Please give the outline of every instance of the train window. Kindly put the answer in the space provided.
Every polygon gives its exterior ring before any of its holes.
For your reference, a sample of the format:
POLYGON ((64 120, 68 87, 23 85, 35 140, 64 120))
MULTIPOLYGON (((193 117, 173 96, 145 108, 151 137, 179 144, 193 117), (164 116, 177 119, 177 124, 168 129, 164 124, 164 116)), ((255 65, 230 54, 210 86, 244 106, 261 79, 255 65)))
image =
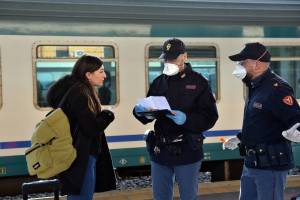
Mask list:
MULTIPOLYGON (((213 46, 188 46, 187 44, 186 49, 188 54, 188 58, 194 70, 200 73, 207 78, 214 94, 217 96, 217 68, 218 62, 216 48, 213 46)), ((148 52, 147 66, 148 68, 148 87, 154 79, 162 73, 164 65, 160 60, 159 57, 161 55, 161 51, 162 47, 160 46, 150 46, 148 52)))
POLYGON ((272 55, 271 63, 271 67, 274 71, 276 73, 286 80, 293 88, 295 93, 295 97, 300 100, 300 46, 268 46, 268 50, 269 50, 271 55, 272 55))
POLYGON ((115 49, 113 46, 105 45, 87 45, 83 46, 79 45, 39 45, 36 49, 35 79, 36 81, 36 102, 39 107, 48 107, 48 104, 46 100, 46 96, 48 89, 51 85, 54 82, 66 74, 70 74, 73 67, 75 63, 78 58, 85 54, 96 56, 101 58, 104 63, 105 70, 107 78, 106 78, 102 87, 98 88, 99 96, 102 105, 114 105, 117 103, 116 76, 116 72, 117 60, 115 54, 115 49))

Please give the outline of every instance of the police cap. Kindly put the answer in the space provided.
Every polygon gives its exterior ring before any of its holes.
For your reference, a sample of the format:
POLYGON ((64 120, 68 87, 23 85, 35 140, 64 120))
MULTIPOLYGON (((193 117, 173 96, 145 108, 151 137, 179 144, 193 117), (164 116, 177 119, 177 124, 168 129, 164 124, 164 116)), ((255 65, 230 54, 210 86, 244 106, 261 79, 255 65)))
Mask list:
POLYGON ((258 60, 262 62, 270 62, 271 58, 271 56, 269 52, 265 46, 262 44, 257 42, 255 43, 247 43, 245 47, 240 53, 230 56, 228 57, 233 61, 240 61, 248 59, 258 60))
POLYGON ((176 59, 179 55, 184 53, 186 52, 185 45, 181 40, 174 38, 172 39, 170 39, 164 42, 162 49, 163 52, 162 53, 159 58, 163 59, 168 60, 176 59))

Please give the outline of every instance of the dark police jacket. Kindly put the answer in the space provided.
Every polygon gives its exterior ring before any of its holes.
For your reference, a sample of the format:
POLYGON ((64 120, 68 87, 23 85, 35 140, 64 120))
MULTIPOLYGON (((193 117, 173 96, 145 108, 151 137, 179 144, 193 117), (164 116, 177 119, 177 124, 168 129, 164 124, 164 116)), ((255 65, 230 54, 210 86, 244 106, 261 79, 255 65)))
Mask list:
MULTIPOLYGON (((272 72, 269 68, 265 73, 253 80, 247 80, 247 78, 243 80, 248 88, 248 97, 245 104, 243 126, 240 138, 243 144, 249 149, 253 148, 262 152, 262 154, 258 153, 257 158, 258 160, 263 154, 266 150, 266 157, 260 159, 265 159, 272 164, 260 168, 266 168, 282 170, 293 168, 293 159, 291 145, 282 135, 283 131, 288 129, 296 123, 300 121, 300 111, 298 103, 294 97, 293 90, 284 80, 272 72)), ((250 163, 245 162, 246 166, 252 167, 250 163)))
MULTIPOLYGON (((218 118, 218 115, 214 97, 212 93, 207 80, 200 74, 192 70, 190 64, 186 64, 184 72, 173 76, 168 76, 163 74, 156 78, 151 85, 149 90, 147 96, 165 96, 172 110, 179 110, 185 113, 187 117, 186 122, 182 125, 178 125, 164 115, 157 118, 154 126, 155 134, 159 136, 159 141, 150 142, 148 150, 150 153, 151 160, 164 165, 176 165, 193 163, 202 159, 203 157, 203 152, 202 147, 204 138, 202 132, 207 130, 213 127, 218 118), (169 142, 181 135, 183 135, 184 141, 176 144, 168 145, 164 143, 164 138, 169 142), (160 152, 155 154, 154 149, 155 145, 159 146, 160 152), (177 154, 172 150, 176 151, 176 148, 180 148, 181 153, 177 154)), ((138 116, 133 112, 136 118, 140 121, 145 124, 153 121, 142 116, 138 116)))

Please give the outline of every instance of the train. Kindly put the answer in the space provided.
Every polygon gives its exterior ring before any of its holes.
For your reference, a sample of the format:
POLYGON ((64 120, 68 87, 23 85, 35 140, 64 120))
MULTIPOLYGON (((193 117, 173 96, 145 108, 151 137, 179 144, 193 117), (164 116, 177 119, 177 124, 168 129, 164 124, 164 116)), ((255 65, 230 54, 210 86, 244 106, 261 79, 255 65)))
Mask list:
MULTIPOLYGON (((206 1, 173 1, 166 5, 164 1, 158 0, 154 6, 147 1, 118 1, 118 5, 112 3, 96 3, 90 0, 82 5, 73 0, 69 0, 69 6, 64 9, 60 8, 62 2, 44 3, 40 1, 15 1, 19 7, 12 7, 8 1, 0 1, 0 58, 0 177, 8 177, 28 175, 24 153, 31 144, 30 139, 36 124, 51 110, 46 101, 46 93, 52 83, 70 72, 77 59, 84 54, 100 57, 104 62, 107 78, 102 87, 98 89, 103 109, 112 109, 115 114, 115 121, 105 130, 115 168, 122 168, 149 165, 149 158, 145 147, 144 132, 153 128, 153 124, 141 125, 132 115, 133 108, 139 99, 144 97, 153 79, 162 73, 163 65, 159 57, 163 43, 167 38, 177 37, 185 42, 189 60, 194 70, 205 76, 208 80, 216 99, 219 113, 219 119, 213 128, 205 132, 204 149, 204 166, 215 173, 221 173, 224 179, 228 179, 238 166, 240 171, 242 160, 237 150, 223 150, 221 141, 235 135, 241 128, 246 90, 241 81, 231 75, 235 64, 229 60, 228 56, 240 51, 247 42, 260 42, 267 46, 272 56, 271 68, 289 82, 294 89, 296 98, 300 100, 300 3, 286 4, 290 9, 286 9, 279 3, 269 3, 272 8, 277 7, 277 11, 269 11, 275 13, 253 16, 250 21, 248 14, 235 1, 229 1, 231 7, 223 6, 222 9, 239 9, 239 21, 232 15, 225 14, 219 10, 220 2, 206 1), (208 5, 213 5, 213 13, 204 17, 202 12, 210 8, 208 5), (179 5, 182 6, 182 15, 178 14, 177 10, 179 5), (286 18, 275 15, 276 13, 286 14, 286 18), (99 11, 101 6, 105 8, 102 12, 99 11), (120 8, 128 8, 127 12, 120 8), (271 14, 278 17, 271 18, 271 14)), ((294 143, 293 148, 296 166, 300 166, 300 144, 294 143)), ((260 10, 259 1, 242 5, 247 7, 248 12, 260 10)))

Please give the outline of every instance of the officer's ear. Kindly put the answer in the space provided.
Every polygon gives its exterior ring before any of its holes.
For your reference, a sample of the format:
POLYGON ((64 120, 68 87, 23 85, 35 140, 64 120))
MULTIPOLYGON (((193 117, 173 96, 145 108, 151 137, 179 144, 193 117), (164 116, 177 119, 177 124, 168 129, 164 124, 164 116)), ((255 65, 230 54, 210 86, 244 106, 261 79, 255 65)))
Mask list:
POLYGON ((184 62, 187 62, 188 58, 187 52, 186 51, 183 55, 184 62))

